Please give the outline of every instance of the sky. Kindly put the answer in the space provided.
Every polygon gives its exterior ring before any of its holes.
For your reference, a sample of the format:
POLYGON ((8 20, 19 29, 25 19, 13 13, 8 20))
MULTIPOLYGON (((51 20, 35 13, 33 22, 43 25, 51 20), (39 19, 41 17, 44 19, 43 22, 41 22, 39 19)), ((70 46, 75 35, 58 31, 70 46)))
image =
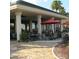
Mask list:
MULTIPOLYGON (((52 10, 51 8, 51 4, 53 0, 23 0, 26 1, 39 6, 52 10)), ((62 2, 64 7, 67 12, 69 12, 69 0, 61 0, 61 2, 62 2)), ((18 1, 16 0, 11 0, 11 2, 18 1)))

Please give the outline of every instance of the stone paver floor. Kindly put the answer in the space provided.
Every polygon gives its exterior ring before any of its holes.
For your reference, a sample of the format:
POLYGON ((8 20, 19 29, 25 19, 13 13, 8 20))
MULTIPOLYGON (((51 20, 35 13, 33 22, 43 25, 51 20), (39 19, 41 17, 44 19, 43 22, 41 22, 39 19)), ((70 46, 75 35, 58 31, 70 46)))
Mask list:
POLYGON ((10 45, 11 47, 10 48, 11 54, 10 55, 10 59, 54 59, 54 56, 52 54, 52 48, 56 43, 57 42, 51 41, 45 41, 47 42, 43 41, 30 42, 26 43, 28 42, 19 42, 19 43, 15 41, 11 41, 10 45))
POLYGON ((56 56, 61 59, 69 59, 69 46, 62 46, 62 44, 59 45, 55 47, 54 47, 53 51, 56 56))

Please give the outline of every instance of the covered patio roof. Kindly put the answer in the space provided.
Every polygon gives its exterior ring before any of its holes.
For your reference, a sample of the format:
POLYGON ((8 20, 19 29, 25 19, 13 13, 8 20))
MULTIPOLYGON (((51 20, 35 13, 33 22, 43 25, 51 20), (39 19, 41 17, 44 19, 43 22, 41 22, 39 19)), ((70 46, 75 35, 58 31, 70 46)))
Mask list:
POLYGON ((22 12, 23 15, 33 16, 40 15, 44 16, 55 17, 63 19, 68 19, 68 17, 60 14, 51 10, 38 6, 24 1, 20 0, 16 1, 15 3, 11 3, 10 8, 11 13, 14 13, 19 11, 22 12))

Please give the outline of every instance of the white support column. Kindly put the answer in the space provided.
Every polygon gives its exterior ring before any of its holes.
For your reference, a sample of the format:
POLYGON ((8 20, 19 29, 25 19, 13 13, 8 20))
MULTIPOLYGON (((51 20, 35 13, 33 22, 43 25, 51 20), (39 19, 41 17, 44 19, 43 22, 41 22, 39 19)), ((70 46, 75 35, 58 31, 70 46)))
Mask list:
POLYGON ((52 29, 54 33, 54 24, 52 24, 52 29))
POLYGON ((15 21, 16 25, 16 29, 17 37, 17 41, 21 40, 20 39, 21 29, 21 14, 23 13, 19 12, 17 12, 15 13, 16 17, 16 23, 15 21))
POLYGON ((29 26, 30 24, 29 29, 30 27, 30 32, 32 32, 32 20, 30 18, 29 26))
POLYGON ((41 15, 38 15, 37 23, 38 25, 38 33, 41 35, 42 32, 40 31, 42 30, 41 27, 41 15))
POLYGON ((63 18, 61 21, 61 31, 63 31, 63 18))
MULTIPOLYGON (((52 24, 52 29, 55 34, 55 24, 52 24)), ((55 19, 53 16, 52 19, 55 19)))

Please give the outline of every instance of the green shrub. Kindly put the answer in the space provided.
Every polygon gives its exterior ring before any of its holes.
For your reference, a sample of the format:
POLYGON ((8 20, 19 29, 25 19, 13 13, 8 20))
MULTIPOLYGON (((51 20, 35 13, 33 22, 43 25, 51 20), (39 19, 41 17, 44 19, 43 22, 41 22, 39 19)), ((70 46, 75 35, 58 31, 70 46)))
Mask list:
POLYGON ((69 28, 64 28, 63 33, 63 40, 62 41, 65 46, 68 46, 69 44, 69 28))
POLYGON ((26 41, 27 42, 28 41, 27 36, 27 32, 26 31, 22 31, 20 36, 20 40, 24 42, 26 41))

